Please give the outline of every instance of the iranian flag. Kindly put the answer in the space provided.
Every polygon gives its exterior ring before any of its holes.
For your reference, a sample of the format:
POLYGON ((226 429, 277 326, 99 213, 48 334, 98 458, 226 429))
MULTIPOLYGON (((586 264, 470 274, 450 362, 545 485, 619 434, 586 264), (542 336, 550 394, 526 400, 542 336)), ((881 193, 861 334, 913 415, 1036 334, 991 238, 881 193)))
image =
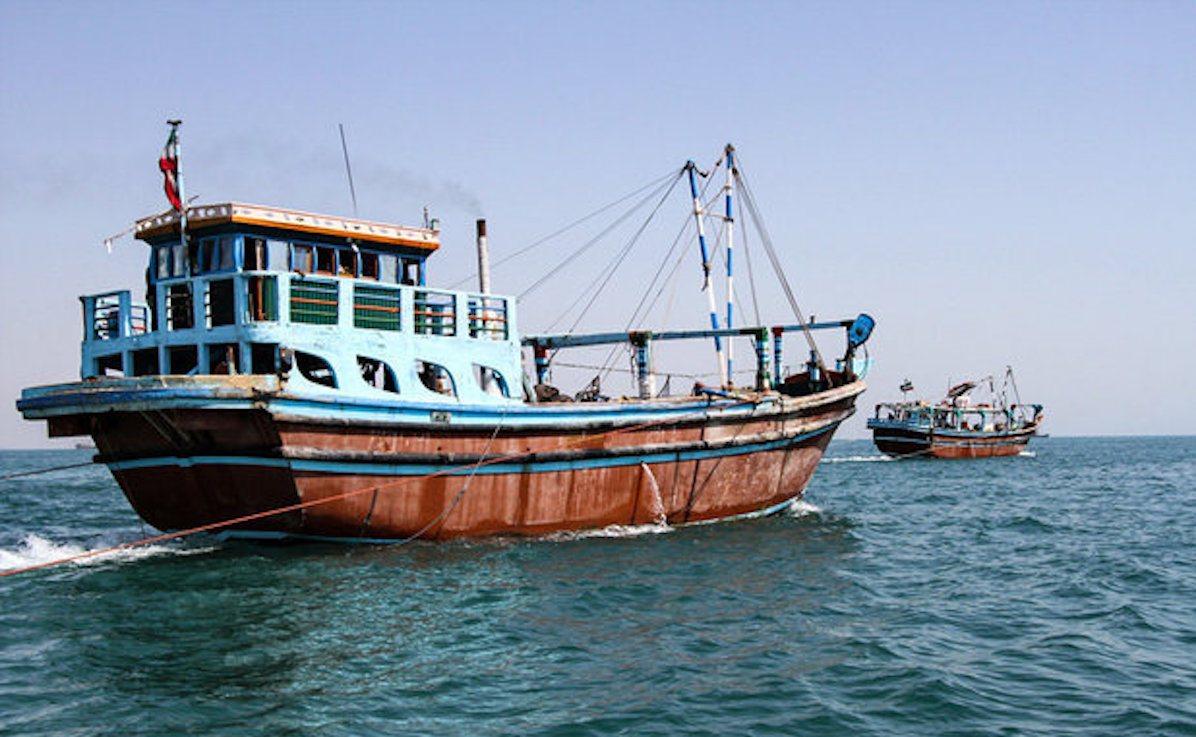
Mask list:
POLYGON ((178 178, 178 152, 177 129, 173 127, 165 145, 159 161, 159 166, 164 176, 164 190, 167 198, 175 210, 182 211, 182 204, 179 193, 178 178))

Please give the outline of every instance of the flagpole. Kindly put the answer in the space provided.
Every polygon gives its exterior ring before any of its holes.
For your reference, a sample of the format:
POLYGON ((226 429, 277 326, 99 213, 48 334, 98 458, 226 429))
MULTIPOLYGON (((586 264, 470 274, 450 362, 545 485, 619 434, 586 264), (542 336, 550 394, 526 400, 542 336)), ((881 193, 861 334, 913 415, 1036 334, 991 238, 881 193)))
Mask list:
POLYGON ((175 167, 175 175, 180 205, 179 209, 180 217, 180 240, 185 252, 186 246, 186 234, 187 224, 186 199, 181 168, 181 143, 176 130, 182 124, 182 120, 168 120, 167 124, 171 126, 171 136, 174 141, 175 167))

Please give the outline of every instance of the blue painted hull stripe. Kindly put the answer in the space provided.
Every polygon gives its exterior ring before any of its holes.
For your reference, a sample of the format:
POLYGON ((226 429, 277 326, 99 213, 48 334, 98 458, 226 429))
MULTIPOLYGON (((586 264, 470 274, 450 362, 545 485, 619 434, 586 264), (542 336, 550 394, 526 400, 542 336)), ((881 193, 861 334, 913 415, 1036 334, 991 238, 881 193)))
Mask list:
POLYGON ((834 430, 837 423, 795 437, 757 444, 714 449, 561 461, 521 462, 517 457, 508 462, 480 466, 453 464, 393 464, 362 462, 347 462, 241 456, 215 456, 161 457, 112 462, 107 465, 114 471, 119 471, 170 466, 188 467, 199 465, 234 465, 284 468, 304 472, 397 476, 417 476, 448 471, 449 475, 496 475, 534 473, 544 473, 672 462, 701 460, 747 454, 787 447, 834 430))

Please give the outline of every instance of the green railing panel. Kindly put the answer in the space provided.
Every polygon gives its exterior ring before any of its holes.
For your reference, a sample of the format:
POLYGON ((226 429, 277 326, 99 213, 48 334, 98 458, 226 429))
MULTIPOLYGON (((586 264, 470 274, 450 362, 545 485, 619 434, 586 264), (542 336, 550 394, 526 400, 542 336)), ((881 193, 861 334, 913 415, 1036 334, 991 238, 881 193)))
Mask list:
POLYGON ((401 327, 401 304, 400 291, 396 289, 358 285, 354 289, 354 326, 360 328, 399 331, 401 327))
POLYGON ((304 279, 294 279, 291 285, 290 309, 292 322, 325 325, 335 325, 338 321, 338 286, 336 282, 332 282, 304 279))

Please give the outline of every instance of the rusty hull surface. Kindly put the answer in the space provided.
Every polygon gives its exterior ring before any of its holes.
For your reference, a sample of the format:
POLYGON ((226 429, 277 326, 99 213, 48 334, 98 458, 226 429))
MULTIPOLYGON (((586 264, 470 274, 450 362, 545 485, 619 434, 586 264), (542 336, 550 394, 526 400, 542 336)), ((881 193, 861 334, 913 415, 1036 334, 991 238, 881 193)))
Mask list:
POLYGON ((680 418, 661 424, 634 423, 555 429, 547 427, 448 426, 434 423, 354 424, 331 418, 303 419, 273 411, 266 401, 245 402, 240 408, 212 409, 189 407, 96 412, 52 418, 60 432, 87 432, 137 513, 155 528, 173 531, 218 524, 232 535, 317 537, 350 540, 440 539, 503 534, 521 535, 658 522, 688 524, 765 513, 800 498, 837 426, 852 414, 862 383, 839 388, 834 396, 777 397, 740 415, 680 418), (226 526, 220 524, 257 513, 264 516, 226 526))

